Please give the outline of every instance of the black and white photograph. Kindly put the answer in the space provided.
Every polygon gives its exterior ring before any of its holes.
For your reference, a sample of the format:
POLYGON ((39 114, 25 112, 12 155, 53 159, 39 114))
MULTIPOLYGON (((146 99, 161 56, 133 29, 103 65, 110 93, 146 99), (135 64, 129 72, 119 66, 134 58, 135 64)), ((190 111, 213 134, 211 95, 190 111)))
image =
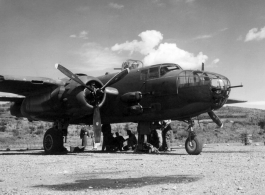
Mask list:
POLYGON ((0 195, 78 195, 83 194, 114 195, 119 194, 144 195, 174 194, 181 195, 265 195, 265 91, 262 87, 265 69, 265 0, 259 0, 4 0, 0 0, 0 195))

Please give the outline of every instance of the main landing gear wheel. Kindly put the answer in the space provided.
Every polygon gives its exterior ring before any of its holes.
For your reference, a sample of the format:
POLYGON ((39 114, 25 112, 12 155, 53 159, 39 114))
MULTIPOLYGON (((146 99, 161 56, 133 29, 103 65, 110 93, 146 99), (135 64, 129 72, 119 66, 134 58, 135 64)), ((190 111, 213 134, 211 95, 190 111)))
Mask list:
POLYGON ((202 151, 203 146, 203 142, 196 137, 198 136, 193 137, 192 135, 190 138, 189 136, 186 140, 185 144, 185 148, 188 154, 193 155, 197 155, 201 153, 202 151))
POLYGON ((59 153, 64 151, 63 140, 62 132, 56 129, 51 128, 47 130, 44 136, 43 143, 43 147, 46 155, 47 154, 54 154, 59 153))

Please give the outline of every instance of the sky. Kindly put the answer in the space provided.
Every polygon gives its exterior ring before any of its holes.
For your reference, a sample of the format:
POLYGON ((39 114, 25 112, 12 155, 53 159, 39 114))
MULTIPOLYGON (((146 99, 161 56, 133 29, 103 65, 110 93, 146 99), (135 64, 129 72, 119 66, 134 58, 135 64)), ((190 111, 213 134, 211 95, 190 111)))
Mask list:
POLYGON ((146 66, 159 63, 169 62, 178 64, 184 69, 201 69, 201 63, 205 62, 205 70, 218 73, 228 77, 232 85, 238 85, 243 84, 244 88, 236 88, 231 91, 230 98, 249 101, 244 104, 232 105, 237 106, 265 109, 265 87, 261 86, 265 79, 265 0, 259 0, 74 0, 0 0, 0 75, 16 75, 48 77, 55 79, 65 77, 53 65, 59 63, 76 73, 83 73, 93 76, 102 75, 106 72, 115 72, 112 68, 119 68, 125 59, 135 59, 142 60, 146 66))

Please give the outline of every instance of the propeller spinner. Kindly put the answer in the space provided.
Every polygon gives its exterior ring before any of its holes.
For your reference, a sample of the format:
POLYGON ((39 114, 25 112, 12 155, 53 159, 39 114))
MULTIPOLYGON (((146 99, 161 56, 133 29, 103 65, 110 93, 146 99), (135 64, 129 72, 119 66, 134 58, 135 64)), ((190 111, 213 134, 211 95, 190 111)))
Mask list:
POLYGON ((100 143, 101 133, 101 119, 98 99, 104 94, 104 90, 109 86, 117 82, 123 78, 129 73, 129 68, 125 69, 117 74, 113 77, 104 85, 100 88, 95 88, 85 84, 82 80, 79 79, 77 75, 73 73, 69 70, 63 66, 59 64, 56 64, 55 67, 65 75, 87 89, 85 93, 86 98, 88 98, 95 103, 92 105, 94 106, 93 121, 93 129, 95 137, 95 143, 100 143))

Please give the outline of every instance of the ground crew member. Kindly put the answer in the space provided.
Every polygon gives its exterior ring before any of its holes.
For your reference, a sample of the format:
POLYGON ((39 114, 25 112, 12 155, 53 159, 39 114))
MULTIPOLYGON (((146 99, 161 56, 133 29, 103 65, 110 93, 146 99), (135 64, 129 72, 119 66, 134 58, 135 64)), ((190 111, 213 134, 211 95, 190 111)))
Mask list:
POLYGON ((108 141, 108 137, 111 137, 109 136, 111 133, 111 125, 109 124, 103 124, 102 126, 103 140, 102 147, 102 151, 103 151, 107 148, 105 147, 109 144, 107 143, 108 141))
POLYGON ((84 126, 81 128, 80 135, 81 140, 82 138, 82 146, 84 146, 84 149, 87 145, 88 132, 84 126))
POLYGON ((137 140, 135 135, 129 130, 127 130, 127 133, 129 137, 124 141, 127 141, 127 145, 123 147, 125 148, 122 149, 127 150, 134 150, 137 144, 137 140))
POLYGON ((161 128, 162 128, 161 124, 162 123, 157 121, 153 123, 152 128, 153 129, 150 136, 150 142, 153 146, 159 150, 162 150, 163 139, 162 136, 162 132, 161 128))
POLYGON ((119 133, 117 132, 114 134, 116 135, 115 140, 118 150, 122 151, 123 145, 123 144, 125 140, 123 137, 124 136, 119 135, 119 133))
POLYGON ((162 122, 162 134, 163 140, 162 149, 165 151, 170 151, 171 149, 170 145, 172 133, 173 133, 172 130, 170 123, 171 123, 171 120, 165 120, 163 121, 162 122))

